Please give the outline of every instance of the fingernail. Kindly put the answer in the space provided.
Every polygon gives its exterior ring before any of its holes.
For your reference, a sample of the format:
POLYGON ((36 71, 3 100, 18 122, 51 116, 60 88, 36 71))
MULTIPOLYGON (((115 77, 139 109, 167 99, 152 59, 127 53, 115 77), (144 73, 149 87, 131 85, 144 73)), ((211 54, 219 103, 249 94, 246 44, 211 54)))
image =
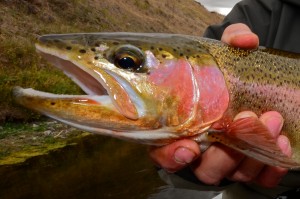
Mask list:
POLYGON ((258 117, 254 112, 250 111, 244 111, 239 113, 234 117, 234 121, 235 121, 239 119, 251 117, 258 118, 258 117))
POLYGON ((280 148, 284 154, 290 157, 292 154, 292 150, 289 140, 286 136, 282 135, 278 135, 280 136, 277 139, 277 143, 280 148))
POLYGON ((272 116, 274 117, 270 117, 266 118, 265 123, 265 124, 271 132, 276 134, 280 133, 281 130, 283 126, 283 119, 280 117, 272 116))
POLYGON ((189 149, 185 147, 180 147, 178 148, 177 148, 174 154, 174 159, 177 163, 184 164, 184 165, 187 164, 191 163, 195 158, 196 157, 196 153, 195 153, 189 149))

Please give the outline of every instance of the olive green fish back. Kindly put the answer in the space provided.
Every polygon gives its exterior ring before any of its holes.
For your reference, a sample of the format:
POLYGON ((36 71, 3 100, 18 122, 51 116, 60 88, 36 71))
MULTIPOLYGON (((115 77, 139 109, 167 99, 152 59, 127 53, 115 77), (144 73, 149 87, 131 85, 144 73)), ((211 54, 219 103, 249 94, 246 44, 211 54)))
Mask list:
POLYGON ((285 120, 283 128, 283 132, 289 139, 291 143, 293 152, 293 159, 300 163, 300 54, 290 53, 272 49, 260 48, 256 50, 243 50, 231 47, 212 41, 204 41, 204 44, 215 58, 219 66, 225 77, 230 94, 230 103, 228 112, 233 115, 244 110, 251 110, 255 112, 259 115, 267 111, 277 111, 281 113, 285 120))

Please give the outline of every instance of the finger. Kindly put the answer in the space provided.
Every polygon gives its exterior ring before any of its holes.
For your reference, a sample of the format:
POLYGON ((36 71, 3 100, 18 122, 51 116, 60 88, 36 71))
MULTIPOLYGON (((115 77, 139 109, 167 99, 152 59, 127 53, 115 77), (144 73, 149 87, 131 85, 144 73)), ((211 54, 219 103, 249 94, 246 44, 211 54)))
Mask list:
POLYGON ((234 173, 228 176, 227 178, 233 181, 244 182, 250 182, 254 181, 263 169, 265 165, 259 161, 255 160, 251 158, 245 158, 234 172, 234 173))
POLYGON ((200 149, 198 144, 194 141, 186 139, 182 140, 180 140, 165 146, 161 147, 154 147, 150 148, 150 154, 149 152, 150 157, 158 166, 163 168, 164 169, 169 172, 175 172, 187 166, 188 165, 194 160, 200 156, 200 149))
MULTIPOLYGON (((234 173, 228 178, 230 179, 242 182, 248 182, 255 181, 261 185, 267 187, 272 187, 277 185, 280 181, 282 177, 286 174, 287 170, 285 169, 275 167, 267 166, 257 161, 250 158, 245 158, 234 173)), ((291 153, 291 148, 289 144, 288 139, 284 136, 279 136, 281 129, 283 125, 283 118, 279 113, 274 111, 269 112, 265 113, 259 118, 262 122, 269 130, 269 131, 274 138, 278 138, 278 144, 281 148, 285 154, 291 153)), ((254 112, 242 112, 234 118, 237 119, 250 116, 255 117, 254 112)))
MULTIPOLYGON (((259 175, 256 180, 256 182, 262 186, 270 188, 277 186, 278 184, 288 171, 288 169, 278 167, 266 166, 259 175)), ((290 143, 287 137, 283 135, 279 135, 277 142, 278 146, 281 148, 282 152, 288 156, 291 156, 292 152, 290 143)))
POLYGON ((197 178, 204 183, 211 185, 218 185, 222 179, 230 174, 237 167, 244 157, 245 156, 236 151, 220 144, 213 144, 202 154, 201 159, 196 160, 191 166, 192 169, 197 178))
MULTIPOLYGON (((243 182, 250 182, 254 180, 264 167, 264 164, 258 161, 251 158, 247 158, 247 157, 243 159, 243 160, 239 165, 238 167, 231 175, 227 176, 227 178, 234 181, 243 182)), ((258 117, 254 112, 248 111, 244 111, 237 114, 234 119, 235 120, 243 118, 252 117, 258 118, 258 117)))
POLYGON ((224 30, 221 40, 222 41, 228 44, 236 47, 248 49, 252 49, 257 48, 259 44, 259 40, 258 36, 251 31, 249 27, 244 24, 240 23, 236 23, 238 24, 233 24, 229 26, 224 30))
POLYGON ((277 139, 277 144, 280 148, 284 154, 290 157, 291 157, 292 153, 292 149, 288 138, 284 135, 279 135, 279 137, 277 139))
POLYGON ((234 121, 239 119, 251 117, 258 118, 258 117, 254 112, 250 111, 243 111, 239 113, 234 117, 234 121))
POLYGON ((280 133, 283 126, 284 120, 283 118, 278 112, 274 111, 270 111, 261 115, 260 120, 268 129, 273 137, 276 138, 278 137, 280 133))
MULTIPOLYGON (((264 114, 260 117, 260 119, 267 127, 274 138, 277 138, 277 145, 279 146, 283 153, 287 155, 287 156, 291 156, 292 151, 291 148, 290 143, 287 137, 283 135, 279 135, 281 131, 283 125, 283 121, 284 121, 282 117, 279 113, 274 111, 271 111, 264 114)), ((256 182, 262 186, 267 187, 274 187, 280 182, 282 178, 288 171, 287 169, 283 168, 270 166, 266 166, 259 175, 256 180, 256 182)))
MULTIPOLYGON (((238 166, 241 162, 245 156, 236 151, 225 146, 220 144, 214 144, 208 148, 202 155, 201 159, 192 164, 192 168, 195 174, 199 180, 207 184, 216 185, 225 177, 229 176, 238 166)), ((257 117, 256 114, 250 111, 245 111, 236 115, 235 119, 238 119, 248 117, 257 117)))
POLYGON ((272 167, 268 166, 266 167, 265 167, 259 175, 260 176, 256 179, 256 183, 264 187, 271 188, 272 188, 278 185, 278 184, 285 175, 287 174, 288 170, 283 168, 277 167, 272 167))

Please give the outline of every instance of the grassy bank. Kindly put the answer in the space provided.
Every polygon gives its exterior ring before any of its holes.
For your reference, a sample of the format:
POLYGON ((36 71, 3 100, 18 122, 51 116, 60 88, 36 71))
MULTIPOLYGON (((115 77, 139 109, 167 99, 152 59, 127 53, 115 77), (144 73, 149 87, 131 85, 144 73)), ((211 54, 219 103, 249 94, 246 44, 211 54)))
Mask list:
POLYGON ((207 12, 201 5, 191 0, 180 0, 176 1, 168 0, 147 0, 143 1, 131 0, 126 1, 106 0, 99 1, 87 0, 69 0, 65 1, 51 0, 13 0, 9 1, 0 1, 0 89, 0 124, 6 121, 25 120, 30 120, 38 117, 38 115, 15 105, 11 96, 11 89, 16 85, 24 87, 32 87, 36 89, 56 93, 67 93, 77 94, 82 92, 79 88, 63 75, 63 73, 50 66, 36 54, 34 44, 36 37, 40 35, 52 33, 89 32, 114 31, 153 32, 165 32, 180 33, 196 35, 201 35, 207 25, 219 22, 223 18, 219 15, 207 12))
POLYGON ((34 157, 40 155, 46 154, 50 151, 64 147, 73 143, 77 143, 78 139, 92 134, 82 132, 73 128, 68 127, 68 126, 55 121, 49 120, 43 120, 38 122, 24 123, 13 123, 7 122, 1 126, 0 141, 0 165, 6 165, 22 163, 29 158, 34 157))

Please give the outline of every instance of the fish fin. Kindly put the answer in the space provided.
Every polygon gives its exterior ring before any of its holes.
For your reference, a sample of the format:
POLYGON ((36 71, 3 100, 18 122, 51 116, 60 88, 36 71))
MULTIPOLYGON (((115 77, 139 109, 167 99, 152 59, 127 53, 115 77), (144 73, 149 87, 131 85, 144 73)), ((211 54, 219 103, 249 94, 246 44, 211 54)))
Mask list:
POLYGON ((210 129, 207 134, 207 137, 210 142, 219 142, 242 153, 247 156, 251 157, 269 165, 282 167, 287 168, 300 168, 300 163, 295 162, 294 160, 283 153, 276 143, 276 139, 271 136, 271 134, 261 121, 256 118, 252 118, 242 118, 235 121, 226 127, 225 129, 219 130, 210 129))

